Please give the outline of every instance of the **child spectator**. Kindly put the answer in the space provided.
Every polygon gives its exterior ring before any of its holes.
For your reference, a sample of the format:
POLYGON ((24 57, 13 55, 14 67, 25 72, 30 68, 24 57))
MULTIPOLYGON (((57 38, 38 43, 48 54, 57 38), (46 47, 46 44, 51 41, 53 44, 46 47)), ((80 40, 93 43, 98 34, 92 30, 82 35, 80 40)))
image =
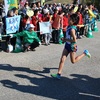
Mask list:
MULTIPOLYGON (((51 22, 52 18, 50 17, 53 17, 49 14, 49 10, 47 9, 43 9, 44 15, 42 19, 43 22, 49 22, 47 21, 51 22)), ((46 46, 50 45, 51 33, 45 33, 44 36, 45 44, 46 46)))

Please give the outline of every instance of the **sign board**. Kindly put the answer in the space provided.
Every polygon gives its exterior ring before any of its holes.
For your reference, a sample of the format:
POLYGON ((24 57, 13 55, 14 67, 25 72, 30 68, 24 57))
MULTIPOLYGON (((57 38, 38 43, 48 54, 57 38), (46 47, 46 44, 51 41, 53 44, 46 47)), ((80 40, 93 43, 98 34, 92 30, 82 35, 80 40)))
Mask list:
POLYGON ((20 21, 20 17, 22 16, 13 16, 15 17, 6 18, 6 32, 7 34, 14 33, 17 31, 19 31, 20 21))
POLYGON ((42 34, 51 33, 52 31, 52 27, 50 22, 49 21, 47 22, 39 22, 40 30, 41 35, 42 34))

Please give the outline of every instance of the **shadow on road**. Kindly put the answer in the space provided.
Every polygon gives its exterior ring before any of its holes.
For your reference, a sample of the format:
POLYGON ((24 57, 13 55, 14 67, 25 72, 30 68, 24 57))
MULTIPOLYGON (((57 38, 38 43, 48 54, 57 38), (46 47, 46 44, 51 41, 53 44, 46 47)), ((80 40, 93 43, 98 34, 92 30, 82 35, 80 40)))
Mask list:
POLYGON ((25 79, 29 80, 32 85, 21 85, 18 83, 14 81, 10 80, 2 80, 0 81, 5 87, 17 90, 21 92, 33 94, 39 96, 41 96, 53 99, 60 100, 100 100, 100 78, 93 78, 87 75, 73 74, 69 75, 72 77, 71 79, 66 77, 62 77, 61 80, 57 80, 52 78, 45 75, 46 73, 50 74, 50 70, 52 70, 52 68, 44 68, 43 71, 30 70, 29 68, 16 67, 10 66, 12 65, 8 65, 4 64, 6 65, 0 65, 0 70, 16 71, 20 71, 30 73, 37 74, 35 75, 43 76, 42 78, 36 77, 31 77, 27 75, 21 74, 16 74, 14 75, 18 78, 25 79))

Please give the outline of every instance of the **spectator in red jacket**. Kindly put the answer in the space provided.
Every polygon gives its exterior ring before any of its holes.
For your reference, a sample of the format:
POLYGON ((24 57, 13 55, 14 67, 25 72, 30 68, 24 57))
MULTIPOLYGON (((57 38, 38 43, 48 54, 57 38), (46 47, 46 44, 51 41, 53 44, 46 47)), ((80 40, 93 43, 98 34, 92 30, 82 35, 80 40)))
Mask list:
MULTIPOLYGON (((43 21, 42 20, 40 16, 39 18, 39 15, 40 13, 38 9, 37 8, 34 12, 34 16, 32 16, 32 24, 36 27, 34 29, 35 31, 39 31, 40 30, 39 27, 39 22, 43 21)), ((41 37, 40 32, 37 32, 37 34, 41 41, 41 37)))
POLYGON ((28 24, 32 24, 32 22, 29 16, 27 14, 22 20, 22 25, 23 29, 27 29, 26 28, 28 24))
POLYGON ((54 13, 52 19, 54 21, 59 11, 56 9, 54 9, 54 13))
POLYGON ((35 10, 34 12, 34 16, 32 16, 32 23, 35 27, 34 31, 35 29, 35 31, 39 31, 39 22, 41 22, 41 19, 39 17, 39 10, 35 10))
POLYGON ((60 29, 63 29, 63 18, 64 12, 62 10, 61 13, 60 11, 54 20, 52 26, 54 30, 52 33, 52 37, 53 43, 59 43, 60 29))
POLYGON ((68 24, 68 14, 65 10, 64 14, 65 13, 63 17, 63 32, 65 38, 66 36, 66 31, 68 24))

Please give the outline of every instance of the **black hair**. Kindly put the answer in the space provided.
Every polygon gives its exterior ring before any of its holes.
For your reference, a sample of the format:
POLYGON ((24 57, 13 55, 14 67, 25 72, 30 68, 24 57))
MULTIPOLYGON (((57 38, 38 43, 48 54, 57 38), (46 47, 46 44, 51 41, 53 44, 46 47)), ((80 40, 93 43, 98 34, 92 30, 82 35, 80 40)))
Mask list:
POLYGON ((15 14, 16 9, 17 10, 19 10, 15 7, 13 8, 12 9, 15 14))
POLYGON ((36 15, 37 14, 39 10, 37 9, 34 11, 34 15, 36 15))
POLYGON ((60 15, 65 12, 62 11, 60 11, 59 10, 58 15, 60 15))
POLYGON ((8 17, 12 17, 11 14, 13 11, 12 9, 8 11, 7 14, 8 17))
POLYGON ((77 25, 79 21, 79 16, 76 14, 72 14, 71 16, 70 14, 70 18, 74 23, 74 25, 77 25))
POLYGON ((24 18, 27 19, 30 17, 27 15, 26 14, 24 18))
POLYGON ((55 13, 59 10, 56 9, 58 8, 54 9, 54 13, 55 13))
POLYGON ((81 10, 79 8, 76 13, 80 12, 81 14, 81 10))

